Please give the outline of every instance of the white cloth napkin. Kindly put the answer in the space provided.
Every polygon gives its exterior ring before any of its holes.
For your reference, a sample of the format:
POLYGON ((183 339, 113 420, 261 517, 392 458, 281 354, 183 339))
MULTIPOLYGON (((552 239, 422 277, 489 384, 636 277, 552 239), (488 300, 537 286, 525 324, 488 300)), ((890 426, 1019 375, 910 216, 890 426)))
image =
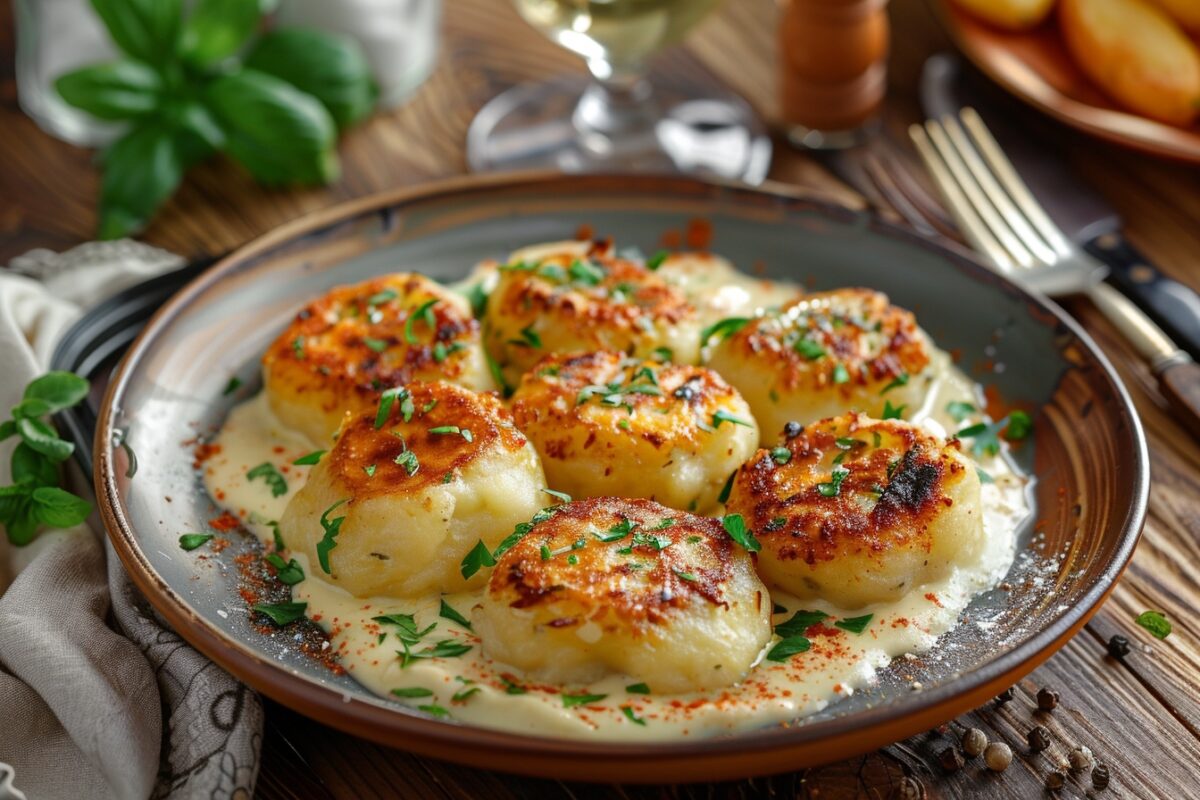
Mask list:
MULTIPOLYGON (((25 548, 15 548, 0 534, 0 800, 190 798, 249 798, 257 775, 263 713, 258 696, 199 654, 167 627, 130 584, 95 515, 86 524, 70 530, 45 532, 25 548)), ((181 265, 180 258, 140 243, 89 243, 61 255, 38 250, 15 260, 0 276, 0 417, 20 400, 25 384, 46 370, 54 345, 84 309, 143 279, 181 265)), ((90 499, 91 480, 70 463, 70 489, 90 499)), ((0 486, 11 483, 9 463, 14 441, 0 443, 0 486)))

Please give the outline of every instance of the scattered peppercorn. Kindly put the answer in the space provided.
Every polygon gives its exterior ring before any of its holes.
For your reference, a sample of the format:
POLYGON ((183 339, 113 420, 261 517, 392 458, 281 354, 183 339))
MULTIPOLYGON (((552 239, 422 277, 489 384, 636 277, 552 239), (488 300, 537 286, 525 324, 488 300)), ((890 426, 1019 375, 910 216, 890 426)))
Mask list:
POLYGON ((970 728, 963 734, 962 741, 962 748, 968 757, 975 757, 983 753, 988 744, 988 740, 986 735, 981 729, 975 728, 970 728))
POLYGON ((1001 772, 1008 768, 1012 760, 1012 752, 1010 747, 1004 743, 997 742, 989 744, 984 752, 985 763, 990 770, 997 772, 1001 772))
POLYGON ((1037 692, 1037 702, 1039 710, 1047 712, 1051 711, 1057 707, 1059 703, 1060 697, 1056 691, 1043 687, 1037 692))
POLYGON ((904 776, 896 787, 893 796, 899 800, 925 800, 926 796, 925 788, 918 778, 911 776, 904 776))
POLYGON ((948 773, 953 773, 961 770, 964 765, 965 761, 961 752, 957 747, 951 746, 939 752, 937 757, 942 768, 948 773))
POLYGON ((1065 785, 1066 777, 1064 773, 1060 771, 1051 771, 1046 777, 1045 784, 1047 789, 1054 791, 1061 789, 1065 785))
POLYGON ((1031 729, 1027 735, 1027 739, 1030 750, 1035 753, 1041 752, 1049 748, 1051 741, 1050 732, 1046 727, 1038 725, 1031 729))
POLYGON ((1110 781, 1110 776, 1109 769, 1106 764, 1098 763, 1092 771, 1092 782, 1095 789, 1100 790, 1107 788, 1110 781))
POLYGON ((803 426, 799 423, 794 421, 790 421, 785 424, 784 431, 784 435, 788 440, 793 439, 800 435, 803 431, 803 426))
POLYGON ((1108 654, 1115 659, 1122 659, 1130 652, 1130 644, 1127 638, 1118 634, 1111 637, 1107 645, 1108 654))
POLYGON ((995 703, 997 706, 1001 706, 1015 699, 1015 687, 1009 687, 995 698, 995 703))
POLYGON ((1072 771, 1081 771, 1091 768, 1094 763, 1094 759, 1092 753, 1088 747, 1084 746, 1078 746, 1068 753, 1068 760, 1072 771))

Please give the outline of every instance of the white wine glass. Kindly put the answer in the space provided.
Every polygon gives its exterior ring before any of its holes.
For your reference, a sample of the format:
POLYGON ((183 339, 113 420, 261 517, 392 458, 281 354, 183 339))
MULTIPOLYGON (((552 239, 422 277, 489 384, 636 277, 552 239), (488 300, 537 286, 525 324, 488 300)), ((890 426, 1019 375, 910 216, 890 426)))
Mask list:
POLYGON ((552 168, 568 172, 647 171, 693 173, 761 183, 770 164, 771 143, 760 121, 745 100, 711 85, 647 76, 646 60, 660 48, 676 41, 718 4, 719 0, 514 0, 522 17, 547 37, 585 58, 592 79, 570 76, 515 87, 491 100, 474 119, 468 132, 467 157, 472 170, 552 168))

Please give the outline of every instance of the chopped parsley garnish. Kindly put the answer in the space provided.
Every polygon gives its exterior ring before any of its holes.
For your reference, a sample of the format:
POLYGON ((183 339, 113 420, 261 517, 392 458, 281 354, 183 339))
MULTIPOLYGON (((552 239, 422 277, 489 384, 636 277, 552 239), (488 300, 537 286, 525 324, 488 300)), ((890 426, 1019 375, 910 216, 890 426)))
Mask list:
POLYGON ((367 306, 373 306, 382 305, 397 298, 399 294, 394 290, 389 288, 376 293, 367 298, 367 306))
POLYGON ((820 494, 825 497, 833 497, 839 495, 842 483, 849 474, 850 471, 838 465, 833 471, 829 482, 817 484, 817 488, 820 494))
POLYGON ((664 346, 655 348, 652 352, 655 359, 661 362, 672 362, 674 355, 672 349, 664 346))
POLYGON ((1137 624, 1145 629, 1152 635, 1161 640, 1166 638, 1172 631, 1172 625, 1162 612, 1150 610, 1142 613, 1134 620, 1137 624))
POLYGON ((369 337, 363 337, 362 341, 364 345, 376 353, 380 353, 387 349, 389 343, 385 340, 369 337))
POLYGON ((772 614, 775 615, 787 612, 787 608, 779 603, 773 602, 772 605, 772 614))
POLYGON ((568 503, 572 502, 572 497, 568 494, 547 488, 543 488, 541 491, 562 503, 568 503))
POLYGON ((961 401, 951 401, 946 405, 945 409, 952 419, 960 423, 976 412, 976 408, 972 404, 961 401))
MULTIPOLYGON (((663 518, 657 525, 649 530, 663 530, 672 527, 675 523, 675 519, 671 518, 663 518)), ((690 536, 688 540, 692 540, 690 536)))
POLYGON ((646 726, 646 721, 642 718, 636 715, 633 708, 630 706, 622 706, 621 709, 623 715, 633 723, 642 726, 646 726))
POLYGON ((979 423, 962 429, 955 434, 959 438, 973 438, 972 452, 976 457, 996 455, 1000 449, 999 435, 1003 432, 1007 439, 1018 440, 1028 437, 1032 429, 1032 419, 1023 411, 1014 411, 996 423, 979 423))
POLYGON ((420 465, 415 452, 406 448, 399 454, 395 457, 394 462, 405 470, 406 474, 411 477, 418 472, 420 465))
POLYGON ((976 471, 981 483, 981 484, 994 483, 994 478, 987 472, 980 467, 976 467, 976 471))
POLYGON ((286 549, 286 546, 283 540, 280 532, 279 523, 276 521, 270 521, 265 523, 271 528, 272 532, 274 548, 275 552, 280 552, 286 549))
POLYGON ((697 576, 691 572, 677 570, 673 570, 674 574, 682 580, 690 582, 697 582, 698 580, 697 576))
POLYGON ((648 259, 645 263, 646 268, 652 271, 657 271, 669 256, 669 252, 665 250, 660 250, 648 259))
POLYGON ((453 472, 449 471, 443 475, 441 482, 443 484, 449 484, 454 478, 453 472))
POLYGON ((322 540, 316 544, 316 548, 319 563, 323 571, 327 574, 331 574, 331 569, 329 563, 329 552, 337 546, 336 538, 340 532, 341 525, 344 521, 344 515, 330 520, 328 516, 333 510, 348 502, 348 499, 343 499, 334 503, 322 513, 320 520, 324 533, 322 540))
POLYGON ((403 698, 417 698, 433 696, 434 692, 426 688, 420 687, 407 687, 403 688, 398 688, 391 690, 391 694, 403 698))
POLYGON ((411 395, 405 387, 395 387, 382 391, 380 401, 373 427, 377 430, 382 428, 389 418, 394 404, 399 399, 401 403, 401 413, 405 423, 410 422, 415 410, 411 395))
POLYGON ((449 711, 443 707, 435 704, 430 704, 426 705, 418 705, 417 709, 430 714, 436 717, 443 718, 449 716, 449 711))
POLYGON ((713 414, 712 423, 714 428, 719 428, 723 422, 727 422, 738 425, 749 427, 753 427, 753 423, 736 416, 723 409, 719 409, 713 414))
POLYGON ((516 683, 503 675, 499 678, 504 685, 506 694, 513 695, 519 695, 527 693, 527 688, 516 683))
POLYGON ((436 643, 431 647, 427 647, 421 651, 411 652, 406 643, 404 652, 397 651, 397 655, 401 658, 401 667, 406 667, 415 660, 423 659, 459 657, 472 650, 472 646, 463 644, 452 639, 446 639, 436 643))
POLYGON ((850 378, 849 373, 846 367, 843 363, 839 362, 834 367, 832 375, 832 380, 834 384, 843 384, 848 382, 850 378))
POLYGON ((439 435, 461 434, 461 430, 458 426, 449 425, 445 426, 440 426, 428 429, 430 434, 439 435))
POLYGON ((718 496, 718 502, 724 504, 729 498, 738 471, 736 468, 730 475, 727 480, 718 496))
POLYGON ((606 274, 605 270, 592 262, 576 259, 570 265, 568 269, 568 274, 573 281, 589 286, 596 286, 603 280, 606 274))
POLYGON ((622 519, 622 521, 616 524, 604 532, 593 532, 593 536, 602 542, 608 543, 621 540, 630 534, 633 530, 636 524, 628 519, 622 519))
POLYGON ((743 517, 739 514, 730 514, 722 517, 722 525, 729 536, 747 552, 761 552, 761 545, 751 532, 747 528, 743 517))
POLYGON ((542 545, 540 548, 540 555, 542 560, 545 561, 552 559, 552 552, 547 545, 542 545))
POLYGON ((1031 418, 1025 411, 1015 410, 1008 415, 1008 424, 1004 432, 1005 439, 1014 440, 1022 440, 1028 437, 1032 430, 1033 423, 1031 418))
POLYGON ((266 615, 277 626, 284 626, 304 617, 307 606, 307 602, 286 602, 275 604, 256 604, 252 607, 253 611, 266 615))
POLYGON ((636 532, 633 536, 631 547, 650 547, 657 551, 661 551, 672 545, 672 540, 668 537, 636 532))
POLYGON ((625 687, 625 691, 632 694, 650 694, 652 689, 644 682, 633 684, 625 687))
POLYGON ((834 622, 835 627, 857 634, 861 634, 867 627, 873 618, 873 614, 868 614, 851 618, 840 619, 834 622))
POLYGON ((202 533, 190 533, 179 536, 179 546, 185 551, 191 551, 198 548, 209 541, 214 538, 214 534, 202 533))
POLYGON ((502 396, 506 398, 511 396, 513 389, 507 382, 505 378, 501 367, 490 354, 485 351, 485 355, 492 378, 501 392, 502 396))
POLYGON ((814 340, 807 338, 800 338, 795 342, 794 349, 802 356, 811 361, 824 357, 827 353, 823 346, 814 340))
POLYGON ((719 336, 721 341, 723 341, 739 331, 751 322, 751 318, 737 317, 732 317, 718 321, 707 327, 701 333, 700 344, 705 347, 714 336, 719 336))
POLYGON ((771 519, 764 527, 766 531, 771 532, 785 528, 787 521, 787 517, 779 516, 771 519))
POLYGON ((282 583, 291 586, 303 581, 305 578, 305 574, 300 564, 295 559, 285 562, 277 553, 271 553, 265 556, 265 560, 275 568, 277 576, 282 583))
POLYGON ((455 693, 451 698, 452 702, 460 703, 465 701, 472 696, 480 691, 480 687, 474 686, 455 693))
POLYGON ((272 464, 265 462, 247 471, 247 479, 251 481, 261 477, 270 488, 272 496, 278 497, 286 494, 288 490, 287 483, 284 477, 272 464))
POLYGON ((873 448, 880 448, 882 440, 881 434, 877 431, 872 431, 873 443, 873 448))
POLYGON ((782 638, 787 639, 798 636, 803 636, 811 626, 819 623, 829 617, 826 613, 814 610, 798 610, 791 618, 775 626, 774 632, 782 638))
POLYGON ((432 310, 433 306, 438 302, 438 298, 433 298, 424 302, 409 315, 404 326, 404 337, 409 344, 414 345, 420 343, 414 331, 414 323, 419 319, 424 322, 432 331, 436 329, 436 318, 432 310))
POLYGON ((236 376, 232 376, 229 380, 222 393, 224 397, 231 394, 241 387, 242 383, 242 380, 236 376))
POLYGON ((770 456, 777 464, 782 465, 788 464, 792 457, 792 452, 786 447, 780 446, 773 448, 770 452, 770 456))
POLYGON ((484 288, 484 281, 479 281, 466 290, 464 294, 470 303, 474 317, 478 319, 482 317, 486 308, 488 295, 484 288))
POLYGON ((795 655, 808 651, 812 644, 805 636, 793 636, 784 639, 773 646, 766 656, 767 660, 778 662, 785 662, 795 655))
POLYGON ((373 477, 376 471, 377 466, 375 464, 371 464, 364 467, 363 466, 363 470, 368 477, 373 477))
POLYGON ((905 372, 899 375, 881 389, 880 395, 886 394, 893 389, 907 385, 910 378, 909 373, 905 372))
POLYGON ((414 616, 406 613, 393 613, 373 617, 372 621, 384 624, 389 624, 397 626, 396 636, 407 645, 415 644, 424 636, 436 628, 438 623, 433 623, 418 632, 414 616))
POLYGON ((532 324, 531 324, 520 330, 521 338, 509 340, 510 344, 538 349, 542 348, 542 341, 539 334, 532 329, 532 324))
POLYGON ((297 359, 302 360, 306 358, 305 347, 305 340, 303 336, 298 336, 291 342, 292 349, 294 354, 297 359))
POLYGON ((903 419, 903 414, 908 404, 902 404, 898 406, 893 406, 889 400, 885 400, 885 404, 881 418, 882 420, 895 419, 903 419))
POLYGON ((447 619, 460 625, 468 630, 471 630, 471 623, 459 612, 442 599, 440 604, 439 617, 447 619))
POLYGON ((422 408, 422 413, 424 414, 429 412, 438 405, 438 399, 434 398, 425 404, 422 408))
POLYGON ((466 346, 460 342, 454 342, 447 346, 443 342, 439 341, 434 344, 433 353, 434 359, 436 363, 442 363, 452 354, 466 349, 466 346))
POLYGON ((301 457, 293 461, 292 464, 296 466, 305 466, 317 464, 322 456, 328 451, 324 450, 317 450, 301 457))
POLYGON ((571 708, 583 705, 593 704, 606 699, 607 694, 564 694, 561 695, 562 704, 564 708, 571 708))
POLYGON ((490 567, 495 566, 496 560, 481 539, 463 559, 460 566, 460 570, 463 578, 467 579, 471 577, 484 567, 490 567))

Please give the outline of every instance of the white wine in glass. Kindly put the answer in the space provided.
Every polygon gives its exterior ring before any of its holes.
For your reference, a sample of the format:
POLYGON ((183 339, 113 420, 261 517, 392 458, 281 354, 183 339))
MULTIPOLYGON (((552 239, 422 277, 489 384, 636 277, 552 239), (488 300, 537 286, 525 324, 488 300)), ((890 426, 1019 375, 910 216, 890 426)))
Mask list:
POLYGON ((520 15, 543 35, 585 58, 592 80, 567 77, 545 83, 519 86, 493 99, 477 116, 468 135, 468 160, 475 170, 551 167, 569 171, 653 170, 695 172, 758 183, 764 178, 770 159, 770 143, 752 110, 737 96, 699 83, 683 84, 646 78, 646 60, 664 46, 676 42, 718 4, 719 0, 514 0, 520 15))

